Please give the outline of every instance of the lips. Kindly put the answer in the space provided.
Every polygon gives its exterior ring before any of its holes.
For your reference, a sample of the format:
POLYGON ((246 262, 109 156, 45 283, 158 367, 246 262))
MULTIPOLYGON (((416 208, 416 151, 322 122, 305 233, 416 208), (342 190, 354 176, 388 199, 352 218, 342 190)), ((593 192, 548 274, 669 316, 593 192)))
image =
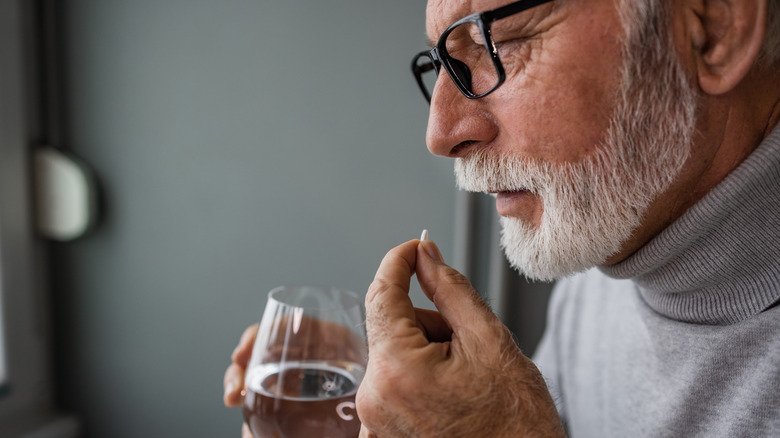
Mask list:
POLYGON ((527 190, 520 190, 518 191, 501 191, 496 193, 496 211, 502 216, 523 216, 527 215, 533 206, 534 197, 533 193, 527 190))

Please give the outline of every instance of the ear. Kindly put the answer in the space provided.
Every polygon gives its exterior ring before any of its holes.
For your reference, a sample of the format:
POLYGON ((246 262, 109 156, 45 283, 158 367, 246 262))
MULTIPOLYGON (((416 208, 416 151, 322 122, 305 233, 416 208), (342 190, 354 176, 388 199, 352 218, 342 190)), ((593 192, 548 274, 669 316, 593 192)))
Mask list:
POLYGON ((764 41, 767 16, 767 0, 704 0, 699 2, 693 14, 688 15, 687 26, 696 57, 697 78, 701 89, 706 93, 712 95, 719 95, 727 93, 736 87, 748 73, 758 58, 764 41))

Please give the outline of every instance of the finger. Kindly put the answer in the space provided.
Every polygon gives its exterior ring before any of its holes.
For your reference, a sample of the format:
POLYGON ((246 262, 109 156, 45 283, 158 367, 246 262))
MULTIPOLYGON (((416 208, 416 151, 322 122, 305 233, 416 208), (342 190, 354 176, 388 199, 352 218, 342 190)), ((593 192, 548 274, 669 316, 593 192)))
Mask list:
POLYGON ((460 328, 465 328, 483 335, 487 335, 484 329, 492 329, 498 319, 473 287, 467 278, 457 271, 445 264, 436 245, 431 240, 425 240, 419 246, 417 252, 416 274, 423 290, 441 313, 442 317, 447 321, 452 329, 457 333, 460 328))
POLYGON ((418 325, 430 342, 447 342, 451 340, 452 330, 446 321, 438 311, 426 309, 416 308, 414 310, 418 325))
POLYGON ((375 277, 366 295, 366 326, 368 338, 369 351, 382 345, 405 339, 421 345, 427 345, 424 335, 417 326, 414 308, 408 294, 410 280, 415 268, 418 240, 412 240, 396 247, 389 251, 380 264, 375 277))
POLYGON ((244 380, 245 368, 235 363, 232 363, 226 370, 223 383, 224 389, 223 401, 226 407, 236 407, 241 405, 242 401, 242 391, 244 387, 244 380))
POLYGON ((254 438, 252 434, 250 429, 246 423, 243 423, 242 430, 242 438, 254 438))
POLYGON ((234 407, 240 405, 242 400, 241 391, 243 390, 245 369, 250 358, 252 349, 258 330, 258 324, 254 324, 245 329, 240 339, 238 344, 231 355, 232 364, 227 369, 224 376, 223 385, 224 390, 223 399, 225 406, 230 407, 234 407))
POLYGON ((240 339, 231 356, 231 360, 235 363, 245 368, 251 356, 252 349, 255 341, 259 326, 258 324, 253 324, 245 329, 240 339))

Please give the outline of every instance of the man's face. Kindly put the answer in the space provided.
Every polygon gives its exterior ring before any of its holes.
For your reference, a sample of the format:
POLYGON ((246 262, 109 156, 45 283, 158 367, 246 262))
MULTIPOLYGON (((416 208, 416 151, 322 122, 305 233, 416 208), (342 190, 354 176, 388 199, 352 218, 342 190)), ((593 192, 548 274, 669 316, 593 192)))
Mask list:
MULTIPOLYGON (((467 100, 443 72, 440 76, 432 97, 427 137, 428 148, 435 154, 456 158, 456 174, 461 188, 496 194, 496 207, 502 218, 502 244, 511 263, 531 277, 549 280, 603 263, 620 250, 641 224, 652 201, 667 188, 680 171, 689 153, 693 123, 694 97, 674 56, 661 50, 648 57, 640 49, 648 29, 624 29, 620 13, 626 13, 615 0, 594 0, 587 2, 554 1, 494 23, 492 30, 508 78, 498 90, 483 99, 467 100)), ((464 15, 501 6, 507 1, 479 0, 468 2, 430 0, 427 11, 427 33, 434 42, 448 25, 464 15)))

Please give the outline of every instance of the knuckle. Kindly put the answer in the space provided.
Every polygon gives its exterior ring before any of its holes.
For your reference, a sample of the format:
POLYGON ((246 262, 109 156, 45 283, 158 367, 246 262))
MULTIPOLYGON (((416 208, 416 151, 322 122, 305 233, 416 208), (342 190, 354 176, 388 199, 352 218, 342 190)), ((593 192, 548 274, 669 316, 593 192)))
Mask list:
POLYGON ((385 336, 388 330, 385 323, 381 320, 375 322, 371 322, 371 320, 367 320, 366 329, 369 346, 376 344, 379 340, 385 336))
POLYGON ((403 253, 404 243, 402 243, 390 249, 385 255, 383 259, 383 260, 387 260, 392 258, 399 257, 403 253))
POLYGON ((382 265, 383 266, 384 266, 388 264, 392 264, 393 260, 399 257, 400 257, 399 247, 395 247, 390 250, 383 256, 381 261, 380 262, 380 270, 382 265))
POLYGON ((365 301, 366 311, 366 329, 369 340, 376 339, 387 331, 387 321, 381 316, 384 312, 385 303, 378 297, 386 292, 389 286, 386 282, 379 280, 372 283, 366 295, 365 301))
POLYGON ((356 412, 362 424, 370 427, 379 423, 381 420, 380 404, 365 385, 361 385, 356 395, 356 412))
POLYGON ((382 429, 393 415, 392 407, 397 406, 409 389, 413 389, 400 372, 392 371, 397 367, 380 365, 373 370, 373 375, 382 375, 381 379, 368 378, 362 382, 356 395, 356 410, 362 424, 369 429, 382 429))
POLYGON ((366 294, 365 303, 366 307, 373 307, 376 303, 380 296, 384 295, 389 291, 392 286, 390 283, 383 279, 377 278, 370 285, 368 289, 366 294))
POLYGON ((379 349, 369 360, 367 372, 363 381, 359 387, 356 396, 356 410, 362 424, 369 431, 387 433, 394 432, 390 436, 401 436, 396 429, 397 423, 404 415, 407 407, 415 398, 426 379, 420 376, 424 374, 417 373, 408 361, 400 359, 389 349, 379 349))

